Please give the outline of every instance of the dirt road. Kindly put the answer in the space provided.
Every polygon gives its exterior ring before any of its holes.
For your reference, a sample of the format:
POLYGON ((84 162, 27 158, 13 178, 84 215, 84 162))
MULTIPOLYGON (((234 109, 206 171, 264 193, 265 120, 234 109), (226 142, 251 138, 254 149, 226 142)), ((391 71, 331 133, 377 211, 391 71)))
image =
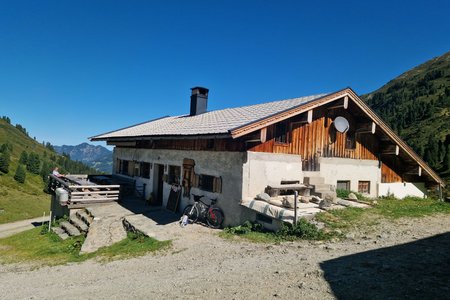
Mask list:
POLYGON ((395 222, 382 222, 369 232, 354 230, 345 241, 320 243, 303 241, 284 243, 279 245, 256 244, 226 240, 216 236, 216 232, 196 224, 183 229, 172 223, 166 226, 176 237, 173 247, 165 252, 127 260, 104 263, 90 261, 78 264, 29 270, 26 265, 0 266, 1 299, 225 299, 430 299, 450 299, 450 219, 446 216, 434 216, 425 218, 402 220, 395 222))

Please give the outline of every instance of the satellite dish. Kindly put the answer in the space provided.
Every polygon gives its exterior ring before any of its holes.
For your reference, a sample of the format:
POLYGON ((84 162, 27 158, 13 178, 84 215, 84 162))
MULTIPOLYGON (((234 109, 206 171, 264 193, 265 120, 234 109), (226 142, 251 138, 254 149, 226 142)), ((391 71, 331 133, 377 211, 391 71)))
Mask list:
POLYGON ((348 131, 349 129, 349 123, 347 119, 343 117, 339 116, 335 118, 333 122, 334 126, 338 132, 344 133, 348 131))

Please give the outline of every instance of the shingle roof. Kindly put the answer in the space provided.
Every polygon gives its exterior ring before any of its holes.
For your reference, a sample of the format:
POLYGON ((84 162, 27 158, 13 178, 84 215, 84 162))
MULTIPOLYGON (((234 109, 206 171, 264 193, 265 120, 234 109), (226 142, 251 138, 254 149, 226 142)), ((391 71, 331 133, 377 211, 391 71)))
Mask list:
POLYGON ((191 135, 224 134, 229 133, 232 129, 244 126, 294 107, 300 106, 304 104, 325 96, 325 94, 304 97, 277 101, 247 106, 211 111, 195 116, 186 115, 170 117, 166 117, 150 121, 107 133, 92 137, 91 140, 99 140, 111 138, 154 136, 168 136, 191 135))

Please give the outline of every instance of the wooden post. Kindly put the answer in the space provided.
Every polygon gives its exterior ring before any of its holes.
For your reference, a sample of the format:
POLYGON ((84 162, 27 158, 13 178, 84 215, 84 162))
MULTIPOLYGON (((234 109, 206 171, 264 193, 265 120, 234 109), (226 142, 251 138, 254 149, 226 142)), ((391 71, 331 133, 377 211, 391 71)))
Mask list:
POLYGON ((49 226, 48 231, 52 230, 51 229, 52 217, 52 211, 50 211, 49 216, 49 226))
POLYGON ((294 226, 298 225, 297 224, 297 203, 298 195, 298 191, 295 191, 294 194, 294 226))

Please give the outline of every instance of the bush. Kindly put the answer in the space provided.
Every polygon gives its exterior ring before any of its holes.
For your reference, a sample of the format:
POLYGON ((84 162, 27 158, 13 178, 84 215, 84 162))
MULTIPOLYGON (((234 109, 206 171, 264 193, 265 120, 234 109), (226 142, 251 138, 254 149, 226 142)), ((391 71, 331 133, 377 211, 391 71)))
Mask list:
POLYGON ((283 226, 281 230, 277 232, 277 234, 287 239, 297 238, 309 240, 320 240, 325 239, 329 236, 322 230, 317 228, 314 224, 309 223, 306 219, 300 218, 296 225, 287 224, 283 226))
POLYGON ((251 232, 262 232, 263 228, 261 224, 257 223, 253 223, 249 221, 246 221, 241 225, 233 227, 228 227, 223 230, 227 233, 241 235, 247 234, 251 232))

